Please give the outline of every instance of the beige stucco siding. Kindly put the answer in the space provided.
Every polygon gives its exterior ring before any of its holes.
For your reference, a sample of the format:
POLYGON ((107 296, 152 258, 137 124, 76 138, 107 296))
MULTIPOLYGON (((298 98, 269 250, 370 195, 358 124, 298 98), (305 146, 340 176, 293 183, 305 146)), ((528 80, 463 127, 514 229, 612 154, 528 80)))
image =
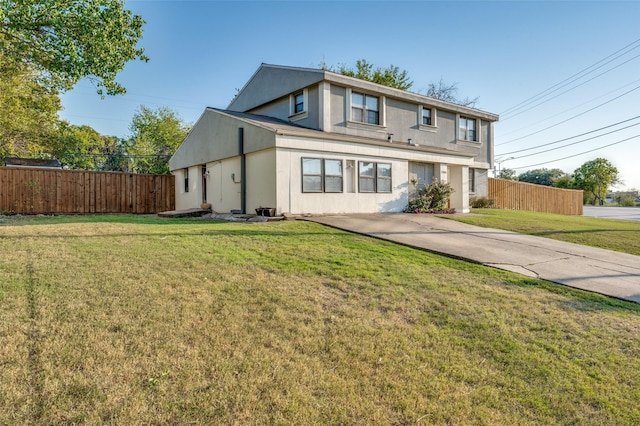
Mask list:
POLYGON ((176 197, 176 209, 180 210, 192 208, 199 206, 200 202, 201 192, 199 192, 200 187, 199 181, 201 174, 201 168, 198 166, 188 168, 188 191, 185 191, 185 168, 172 171, 175 177, 176 197))
MULTIPOLYGON (((319 214, 326 213, 335 214, 365 212, 400 212, 406 207, 408 200, 407 184, 408 166, 408 161, 370 156, 322 153, 290 149, 278 149, 277 154, 278 174, 277 201, 280 212, 288 211, 294 214, 319 214), (390 163, 392 167, 392 193, 371 193, 349 192, 346 183, 346 174, 354 171, 344 167, 343 192, 339 193, 302 193, 302 158, 312 158, 335 159, 343 160, 343 164, 350 160, 357 166, 357 161, 368 161, 390 163)), ((356 181, 358 176, 354 174, 356 181)))
POLYGON ((276 207, 276 153, 275 149, 270 149, 251 153, 246 156, 246 176, 247 182, 246 213, 254 213, 256 208, 263 207, 276 207))
MULTIPOLYGON (((287 211, 296 214, 383 212, 398 212, 404 210, 408 202, 409 188, 409 161, 437 164, 438 173, 443 180, 447 180, 447 169, 453 168, 458 175, 454 177, 457 185, 463 185, 461 172, 473 164, 473 158, 401 149, 393 144, 386 146, 375 146, 339 141, 304 138, 280 135, 277 140, 276 170, 277 174, 277 204, 280 214, 287 211), (302 193, 302 158, 338 159, 343 161, 343 193, 302 193), (392 193, 360 193, 357 187, 357 161, 372 161, 392 164, 392 193), (350 192, 348 183, 349 173, 354 182, 354 192, 350 192), (355 169, 348 169, 346 164, 352 164, 355 169)), ((463 207, 469 204, 461 193, 459 205, 463 207)))
POLYGON ((240 156, 237 156, 207 164, 207 169, 208 173, 207 180, 207 201, 212 204, 212 210, 216 212, 225 213, 240 209, 241 205, 241 177, 240 156))

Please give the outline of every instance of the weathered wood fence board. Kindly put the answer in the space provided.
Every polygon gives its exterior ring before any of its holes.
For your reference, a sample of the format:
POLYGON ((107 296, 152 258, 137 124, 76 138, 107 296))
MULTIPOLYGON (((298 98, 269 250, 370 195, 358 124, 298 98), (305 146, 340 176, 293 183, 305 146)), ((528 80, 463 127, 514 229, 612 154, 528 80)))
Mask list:
POLYGON ((489 178, 489 184, 488 197, 495 200, 495 207, 502 209, 522 210, 569 215, 583 215, 583 191, 557 188, 527 183, 493 178, 489 178))
POLYGON ((109 172, 76 171, 4 167, 0 167, 0 212, 27 214, 100 213, 130 213, 143 214, 175 210, 175 180, 173 175, 144 175, 125 173, 109 172))

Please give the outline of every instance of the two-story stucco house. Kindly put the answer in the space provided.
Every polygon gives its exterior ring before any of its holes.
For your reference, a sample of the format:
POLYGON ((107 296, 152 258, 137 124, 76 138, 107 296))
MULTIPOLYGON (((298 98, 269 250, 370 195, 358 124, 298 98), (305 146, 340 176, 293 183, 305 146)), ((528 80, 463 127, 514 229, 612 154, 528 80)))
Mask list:
POLYGON ((209 202, 215 212, 241 211, 249 213, 260 207, 274 207, 277 213, 306 214, 388 212, 399 212, 406 208, 410 195, 417 185, 429 184, 433 179, 449 182, 455 190, 449 203, 459 212, 468 212, 470 196, 486 195, 488 174, 493 162, 493 127, 499 116, 490 113, 322 70, 262 64, 225 110, 207 108, 171 159, 170 168, 176 179, 176 209, 198 208, 202 202, 209 202))

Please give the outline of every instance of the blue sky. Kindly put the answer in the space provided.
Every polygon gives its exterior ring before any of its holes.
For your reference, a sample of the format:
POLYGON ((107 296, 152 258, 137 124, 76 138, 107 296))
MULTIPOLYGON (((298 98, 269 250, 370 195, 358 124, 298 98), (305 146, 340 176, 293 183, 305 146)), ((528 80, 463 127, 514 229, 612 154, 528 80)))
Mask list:
POLYGON ((424 93, 429 83, 442 79, 458 85, 460 97, 479 97, 478 108, 502 115, 495 128, 496 158, 503 168, 517 168, 518 174, 530 168, 559 168, 568 172, 597 157, 607 158, 618 168, 624 183, 619 189, 640 188, 640 116, 640 80, 640 1, 446 1, 196 1, 128 0, 126 6, 147 21, 141 43, 151 61, 129 63, 117 79, 127 88, 127 95, 101 99, 87 80, 62 96, 64 109, 59 116, 75 124, 88 124, 104 135, 127 137, 132 116, 140 105, 151 107, 166 106, 177 112, 186 122, 194 123, 207 105, 223 109, 262 63, 315 67, 323 60, 329 65, 352 64, 362 57, 379 66, 394 65, 407 70, 414 83, 411 91, 424 93), (558 161, 552 161, 612 144, 616 145, 558 161), (576 144, 537 155, 526 155, 572 143, 576 144), (545 144, 549 146, 524 151, 545 144))

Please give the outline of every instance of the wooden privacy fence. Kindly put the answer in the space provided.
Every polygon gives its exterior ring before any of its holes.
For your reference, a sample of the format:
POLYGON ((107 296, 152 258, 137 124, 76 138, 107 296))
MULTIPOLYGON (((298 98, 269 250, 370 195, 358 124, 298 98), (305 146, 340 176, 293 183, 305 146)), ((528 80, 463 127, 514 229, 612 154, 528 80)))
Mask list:
POLYGON ((128 213, 145 214, 175 209, 175 180, 173 175, 147 175, 113 172, 71 171, 55 169, 40 169, 0 167, 0 213, 44 214, 128 213))
POLYGON ((583 215, 583 191, 557 188, 521 182, 493 178, 489 178, 488 193, 488 197, 495 200, 495 208, 532 211, 570 215, 583 215))

